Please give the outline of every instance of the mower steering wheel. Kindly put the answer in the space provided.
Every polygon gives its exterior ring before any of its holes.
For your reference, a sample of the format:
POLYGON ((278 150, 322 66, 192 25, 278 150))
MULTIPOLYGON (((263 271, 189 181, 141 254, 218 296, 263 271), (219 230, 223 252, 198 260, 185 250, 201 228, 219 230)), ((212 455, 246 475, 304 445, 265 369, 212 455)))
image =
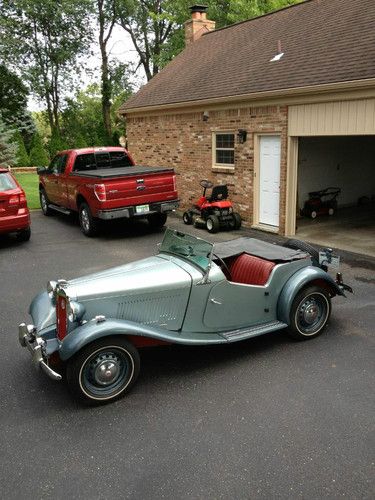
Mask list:
POLYGON ((200 186, 206 189, 209 188, 213 187, 213 183, 211 181, 204 179, 200 181, 200 186))

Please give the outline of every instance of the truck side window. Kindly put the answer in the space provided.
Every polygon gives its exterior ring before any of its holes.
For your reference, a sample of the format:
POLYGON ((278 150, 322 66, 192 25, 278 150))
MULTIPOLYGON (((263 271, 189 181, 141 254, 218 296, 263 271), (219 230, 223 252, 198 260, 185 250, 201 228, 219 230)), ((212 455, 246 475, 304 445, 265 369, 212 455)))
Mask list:
POLYGON ((93 153, 89 153, 87 154, 82 154, 77 156, 72 170, 76 172, 89 170, 96 169, 96 166, 95 157, 93 153))
POLYGON ((102 153, 97 153, 95 154, 97 166, 98 169, 105 168, 110 168, 111 164, 110 165, 110 160, 109 153, 107 152, 100 152, 102 153))
POLYGON ((61 174, 65 172, 65 169, 67 161, 68 155, 66 154, 59 156, 59 160, 57 168, 58 169, 58 173, 61 174))
POLYGON ((48 167, 48 172, 53 174, 57 174, 59 170, 59 166, 60 156, 58 155, 56 155, 53 159, 48 167))
POLYGON ((121 167, 125 167, 132 166, 132 164, 128 156, 125 152, 121 151, 112 151, 111 153, 110 151, 111 164, 112 168, 121 167))

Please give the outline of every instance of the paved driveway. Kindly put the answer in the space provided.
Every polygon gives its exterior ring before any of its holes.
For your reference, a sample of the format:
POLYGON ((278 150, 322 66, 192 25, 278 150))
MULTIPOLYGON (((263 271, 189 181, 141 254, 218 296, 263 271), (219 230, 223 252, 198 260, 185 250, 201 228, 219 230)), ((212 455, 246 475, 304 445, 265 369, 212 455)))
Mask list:
MULTIPOLYGON (((335 299, 332 319, 325 333, 317 339, 303 343, 293 342, 282 331, 227 346, 186 348, 175 346, 151 349, 141 354, 141 376, 128 397, 108 406, 88 409, 80 407, 72 401, 63 383, 52 382, 32 368, 28 354, 18 346, 17 325, 27 317, 27 308, 32 296, 45 286, 48 279, 69 278, 151 255, 163 233, 149 233, 145 224, 108 232, 96 239, 85 238, 72 220, 61 216, 46 218, 34 211, 32 240, 27 245, 10 240, 0 241, 0 282, 1 388, 0 481, 2 498, 91 498, 164 498, 168 499, 249 498, 373 498, 374 440, 373 428, 375 271, 370 261, 359 259, 343 266, 344 277, 355 289, 355 296, 335 299)), ((192 230, 209 239, 230 239, 234 233, 225 233, 212 237, 204 231, 192 230)), ((179 220, 171 219, 170 226, 183 227, 179 220)))

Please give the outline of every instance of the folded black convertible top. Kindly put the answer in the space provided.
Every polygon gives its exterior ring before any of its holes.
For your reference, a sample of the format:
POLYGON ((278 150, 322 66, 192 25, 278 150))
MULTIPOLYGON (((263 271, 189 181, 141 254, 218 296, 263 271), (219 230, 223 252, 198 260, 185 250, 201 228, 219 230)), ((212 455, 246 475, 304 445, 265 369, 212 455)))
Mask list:
POLYGON ((296 250, 274 244, 269 243, 253 238, 242 237, 237 239, 219 243, 215 243, 214 248, 214 254, 223 259, 243 253, 247 253, 264 259, 272 261, 277 263, 286 262, 307 258, 310 255, 300 250, 296 250))

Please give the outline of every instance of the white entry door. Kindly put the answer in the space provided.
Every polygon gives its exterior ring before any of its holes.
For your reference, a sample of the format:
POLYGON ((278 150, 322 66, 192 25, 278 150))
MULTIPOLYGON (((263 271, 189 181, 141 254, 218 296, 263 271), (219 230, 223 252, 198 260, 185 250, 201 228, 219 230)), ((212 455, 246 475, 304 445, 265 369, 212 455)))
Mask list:
POLYGON ((260 164, 259 187, 259 223, 277 227, 279 226, 279 210, 280 188, 280 162, 281 140, 279 136, 260 136, 260 164))

